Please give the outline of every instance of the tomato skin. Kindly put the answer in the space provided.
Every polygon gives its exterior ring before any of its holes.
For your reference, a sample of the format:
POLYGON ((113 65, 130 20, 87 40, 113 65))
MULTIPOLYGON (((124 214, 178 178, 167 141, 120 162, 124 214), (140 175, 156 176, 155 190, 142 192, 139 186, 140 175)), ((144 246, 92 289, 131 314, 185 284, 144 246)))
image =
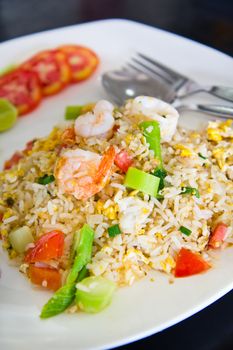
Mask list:
POLYGON ((58 48, 58 51, 62 52, 66 55, 69 65, 71 69, 71 79, 73 83, 81 81, 86 79, 94 72, 97 67, 99 63, 99 60, 97 56, 93 51, 86 47, 78 45, 63 45, 58 48))
POLYGON ((17 151, 17 152, 14 153, 11 158, 6 161, 5 160, 4 166, 4 170, 8 170, 12 168, 14 165, 18 164, 19 160, 24 157, 23 156, 22 153, 17 151))
POLYGON ((125 150, 121 150, 120 152, 116 154, 115 160, 115 164, 125 173, 126 173, 129 167, 133 164, 133 160, 131 158, 125 150))
POLYGON ((28 263, 41 262, 47 262, 52 259, 58 259, 62 256, 64 247, 64 233, 60 231, 56 230, 49 232, 40 237, 36 243, 35 242, 35 247, 29 250, 26 254, 24 261, 28 263))
POLYGON ((32 72, 20 68, 7 74, 0 78, 0 97, 5 98, 11 102, 17 109, 20 116, 29 113, 37 107, 41 101, 42 96, 40 83, 38 77, 36 73, 32 72))
POLYGON ((46 288, 55 291, 61 287, 61 275, 58 270, 53 268, 47 267, 38 267, 30 263, 28 271, 28 275, 32 283, 46 288))
POLYGON ((178 254, 176 262, 176 266, 174 272, 175 277, 185 277, 200 273, 210 268, 210 265, 197 253, 195 253, 185 248, 181 248, 181 249, 178 254))
POLYGON ((208 244, 210 248, 215 249, 221 248, 220 247, 224 241, 227 232, 228 226, 223 223, 218 223, 214 230, 213 231, 211 235, 209 240, 209 244, 208 244))
POLYGON ((40 52, 27 61, 22 65, 24 68, 37 74, 41 85, 42 93, 45 96, 56 94, 69 84, 71 79, 71 71, 65 54, 56 50, 49 50, 40 52))

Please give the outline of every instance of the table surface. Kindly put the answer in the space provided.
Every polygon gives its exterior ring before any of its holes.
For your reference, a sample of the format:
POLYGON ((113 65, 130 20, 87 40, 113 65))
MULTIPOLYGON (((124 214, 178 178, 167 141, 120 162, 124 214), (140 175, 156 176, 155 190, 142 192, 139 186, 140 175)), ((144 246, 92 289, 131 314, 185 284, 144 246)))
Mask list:
MULTIPOLYGON (((90 0, 68 0, 64 1, 52 0, 41 1, 35 0, 0 0, 0 41, 39 31, 100 19, 117 17, 135 20, 185 36, 220 50, 233 56, 232 34, 233 30, 233 0, 194 0, 100 0, 96 1, 90 0), (53 13, 56 8, 56 17, 53 13)), ((162 332, 142 340, 123 346, 118 349, 163 349, 216 350, 233 349, 233 290, 218 301, 197 314, 162 332)))

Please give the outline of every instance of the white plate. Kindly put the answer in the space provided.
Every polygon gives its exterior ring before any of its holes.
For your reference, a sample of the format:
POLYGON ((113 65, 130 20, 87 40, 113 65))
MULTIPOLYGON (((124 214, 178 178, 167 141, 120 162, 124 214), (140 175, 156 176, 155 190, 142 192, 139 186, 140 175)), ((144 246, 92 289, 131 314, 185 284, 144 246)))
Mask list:
MULTIPOLYGON (((112 347, 136 340, 162 330, 202 309, 232 289, 233 285, 233 249, 227 249, 209 272, 184 279, 177 279, 174 284, 170 285, 166 276, 156 273, 154 283, 149 278, 135 284, 129 288, 123 288, 116 292, 112 305, 100 314, 90 315, 81 313, 73 315, 63 314, 48 320, 40 320, 38 316, 42 306, 49 297, 49 293, 33 289, 22 275, 13 267, 9 267, 5 254, 1 252, 0 307, 0 339, 1 349, 31 350, 32 345, 34 350, 48 349, 52 350, 87 349, 99 349, 112 347)), ((100 83, 100 76, 103 71, 119 67, 136 51, 140 50, 177 69, 204 84, 218 84, 233 85, 233 75, 228 73, 233 71, 233 59, 217 51, 178 36, 140 24, 123 20, 107 20, 64 28, 28 36, 0 44, 0 54, 2 67, 18 61, 33 52, 65 43, 77 43, 86 45, 94 49, 101 58, 101 67, 89 81, 69 88, 56 96, 46 99, 36 111, 20 120, 13 129, 0 135, 0 156, 1 162, 12 154, 15 150, 23 147, 26 141, 36 137, 48 134, 54 124, 63 120, 65 105, 77 104, 95 100, 105 96, 100 83)), ((193 125, 196 119, 190 116, 187 121, 193 125)))

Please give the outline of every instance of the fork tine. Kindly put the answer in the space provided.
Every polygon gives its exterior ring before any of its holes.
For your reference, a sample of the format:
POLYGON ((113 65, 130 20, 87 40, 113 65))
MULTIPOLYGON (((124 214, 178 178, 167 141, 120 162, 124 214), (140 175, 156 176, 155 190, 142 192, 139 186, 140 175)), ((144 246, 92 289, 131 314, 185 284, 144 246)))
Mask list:
POLYGON ((136 54, 146 61, 157 67, 170 76, 170 78, 174 81, 175 79, 175 81, 179 79, 185 79, 187 78, 177 72, 171 69, 157 61, 151 58, 146 56, 143 54, 139 52, 136 54))
POLYGON ((159 77, 164 81, 169 84, 172 84, 174 81, 166 76, 167 75, 162 74, 156 70, 148 66, 144 63, 140 61, 136 58, 133 57, 132 60, 141 67, 145 68, 140 70, 143 71, 145 73, 147 72, 147 75, 151 75, 151 73, 152 73, 158 77, 159 77), (145 71, 146 69, 146 72, 145 71))

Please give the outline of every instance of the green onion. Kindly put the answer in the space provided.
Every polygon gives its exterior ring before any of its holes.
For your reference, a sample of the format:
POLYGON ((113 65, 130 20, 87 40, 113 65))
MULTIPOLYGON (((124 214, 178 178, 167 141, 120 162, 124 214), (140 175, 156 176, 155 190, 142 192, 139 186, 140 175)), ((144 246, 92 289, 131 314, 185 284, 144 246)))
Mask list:
POLYGON ((133 189, 141 191, 154 197, 156 197, 158 190, 160 179, 157 177, 153 175, 147 173, 138 169, 130 166, 126 174, 124 184, 125 186, 133 189))
POLYGON ((120 228, 118 224, 114 225, 108 228, 108 233, 110 237, 114 237, 121 233, 121 232, 120 228))
POLYGON ((65 119, 68 120, 74 120, 79 116, 83 113, 82 112, 83 106, 79 105, 75 105, 77 106, 67 106, 65 112, 65 119))
POLYGON ((89 225, 85 224, 84 225, 77 236, 77 240, 80 242, 76 245, 75 243, 76 249, 76 256, 75 256, 73 265, 68 275, 66 282, 70 284, 76 281, 79 273, 84 266, 91 260, 92 248, 93 241, 94 237, 94 232, 90 227, 89 225))
POLYGON ((52 175, 49 175, 45 174, 45 175, 39 178, 38 178, 37 182, 42 185, 46 185, 54 181, 55 179, 56 178, 52 175))
POLYGON ((62 287, 55 292, 53 296, 49 300, 43 307, 40 316, 42 318, 48 318, 56 315, 64 311, 73 301, 75 297, 76 288, 75 283, 71 284, 67 284, 62 287))
POLYGON ((76 304, 82 311, 90 313, 94 313, 98 312, 102 310, 110 304, 114 292, 116 287, 114 282, 100 276, 92 276, 82 280, 81 282, 76 285, 77 290, 76 293, 76 304))
POLYGON ((193 232, 191 230, 183 226, 182 225, 179 229, 179 231, 186 235, 187 236, 191 236, 189 235, 193 232))
POLYGON ((27 245, 34 242, 34 239, 32 235, 31 229, 27 226, 23 226, 14 230, 9 233, 9 240, 12 247, 17 253, 23 253, 25 250, 27 245))
POLYGON ((208 158, 204 156, 200 153, 198 153, 198 156, 203 159, 207 159, 208 158))
POLYGON ((158 191, 162 190, 165 186, 165 184, 164 180, 167 175, 167 173, 165 169, 163 168, 156 168, 154 172, 151 174, 153 175, 161 179, 160 180, 158 191))
POLYGON ((67 278, 66 284, 58 290, 57 290, 53 296, 44 306, 41 313, 40 318, 46 318, 54 316, 64 311, 71 304, 75 298, 76 287, 74 283, 82 281, 86 277, 87 273, 86 265, 90 260, 91 256, 92 244, 94 236, 94 232, 92 230, 89 226, 85 224, 79 232, 75 234, 76 240, 74 244, 76 251, 76 255, 73 266, 67 278))
POLYGON ((194 195, 198 198, 200 198, 200 194, 197 188, 189 187, 182 187, 181 190, 182 192, 179 194, 189 194, 194 195))
POLYGON ((143 130, 143 134, 146 139, 147 143, 149 144, 149 148, 154 151, 155 158, 156 157, 159 161, 159 167, 163 166, 162 165, 161 145, 160 144, 161 139, 160 134, 160 130, 159 123, 156 121, 144 121, 139 124, 140 128, 143 130))
POLYGON ((13 206, 15 202, 13 198, 12 197, 8 197, 6 200, 6 203, 8 207, 12 207, 13 206))

